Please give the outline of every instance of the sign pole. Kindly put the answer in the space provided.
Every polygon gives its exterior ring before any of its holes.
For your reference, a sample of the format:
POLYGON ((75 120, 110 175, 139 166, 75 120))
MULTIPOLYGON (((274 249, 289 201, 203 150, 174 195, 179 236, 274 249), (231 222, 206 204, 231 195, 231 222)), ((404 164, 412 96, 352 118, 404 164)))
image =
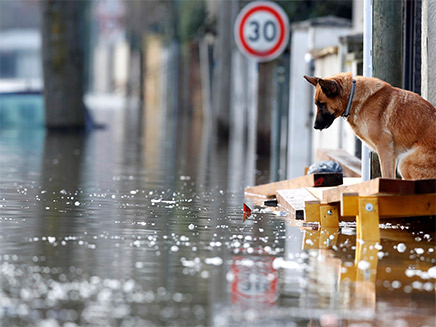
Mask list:
POLYGON ((254 60, 258 63, 258 82, 257 113, 258 117, 256 125, 256 154, 263 157, 271 159, 271 132, 273 128, 272 115, 273 110, 278 110, 274 103, 274 95, 275 91, 274 76, 276 62, 273 60, 281 55, 288 45, 289 37, 289 20, 287 15, 281 7, 274 2, 266 1, 254 1, 242 8, 235 21, 234 30, 235 41, 240 51, 248 58, 254 60))

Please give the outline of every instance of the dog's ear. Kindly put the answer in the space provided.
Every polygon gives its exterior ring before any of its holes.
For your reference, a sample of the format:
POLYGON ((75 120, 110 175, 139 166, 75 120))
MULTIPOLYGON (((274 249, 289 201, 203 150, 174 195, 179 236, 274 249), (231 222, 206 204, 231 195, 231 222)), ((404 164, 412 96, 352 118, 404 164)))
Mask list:
POLYGON ((327 97, 331 97, 335 96, 338 92, 338 85, 335 81, 331 80, 329 80, 319 79, 318 82, 320 85, 322 89, 322 90, 327 97))
POLYGON ((304 77, 308 82, 314 86, 316 86, 318 82, 318 80, 321 78, 315 77, 311 77, 304 75, 304 77))

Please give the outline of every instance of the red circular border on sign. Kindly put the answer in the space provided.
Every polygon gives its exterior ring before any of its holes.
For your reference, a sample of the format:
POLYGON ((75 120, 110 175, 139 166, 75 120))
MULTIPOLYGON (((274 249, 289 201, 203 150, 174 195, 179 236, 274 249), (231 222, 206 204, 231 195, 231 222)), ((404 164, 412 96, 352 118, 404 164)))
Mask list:
POLYGON ((284 23, 281 16, 272 8, 267 6, 261 6, 259 7, 255 7, 249 10, 244 16, 241 23, 239 30, 239 36, 240 40, 246 51, 253 55, 266 57, 271 55, 280 48, 284 39, 285 35, 284 27, 284 23), (262 10, 270 12, 277 19, 280 25, 280 35, 279 40, 275 46, 271 49, 267 51, 257 51, 251 48, 246 42, 243 36, 243 28, 248 17, 255 12, 262 10))

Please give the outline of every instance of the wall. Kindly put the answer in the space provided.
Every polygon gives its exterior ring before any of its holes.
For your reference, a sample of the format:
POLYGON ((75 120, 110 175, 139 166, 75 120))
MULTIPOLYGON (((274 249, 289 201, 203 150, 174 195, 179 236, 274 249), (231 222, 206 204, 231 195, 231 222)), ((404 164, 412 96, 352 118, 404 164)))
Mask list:
POLYGON ((429 101, 434 105, 436 105, 436 1, 432 0, 422 0, 422 88, 421 92, 423 97, 429 101))
MULTIPOLYGON (((356 151, 356 138, 348 123, 343 118, 337 118, 329 128, 322 131, 312 129, 312 157, 315 161, 319 161, 317 154, 318 149, 342 149, 346 151, 351 155, 355 155, 356 151)), ((350 58, 342 58, 342 56, 350 56, 345 50, 346 45, 341 43, 337 52, 331 52, 316 59, 315 62, 315 76, 324 77, 330 76, 340 72, 352 72, 354 77, 356 74, 358 62, 354 60, 350 61, 350 58)), ((316 113, 316 107, 312 102, 313 112, 316 113)))
POLYGON ((287 172, 288 178, 292 178, 300 176, 304 174, 304 168, 309 161, 309 154, 307 150, 310 146, 310 130, 308 127, 309 122, 308 111, 311 106, 310 102, 311 86, 303 79, 303 75, 310 74, 309 68, 304 58, 309 49, 308 39, 309 35, 308 30, 297 30, 292 32, 291 51, 290 101, 289 129, 288 168, 287 172))
MULTIPOLYGON (((315 161, 314 151, 312 145, 313 119, 313 87, 303 79, 303 75, 312 75, 309 51, 322 48, 339 43, 339 36, 349 33, 350 28, 325 25, 321 26, 315 24, 311 25, 312 21, 308 21, 308 23, 300 23, 293 28, 291 42, 291 61, 289 123, 288 161, 287 174, 288 179, 298 177, 304 174, 304 169, 315 161)), ((338 135, 325 138, 325 142, 330 143, 339 143, 338 135)), ((330 70, 331 74, 340 72, 339 60, 330 70)))
MULTIPOLYGON (((317 161, 316 154, 317 150, 321 148, 326 149, 335 149, 340 147, 340 137, 343 124, 343 119, 336 119, 333 123, 329 128, 322 131, 312 129, 312 135, 313 140, 312 147, 314 161, 317 161)), ((327 77, 335 74, 341 71, 340 64, 339 56, 336 54, 331 54, 318 59, 315 62, 315 76, 323 77, 327 77)), ((316 113, 316 106, 312 103, 313 112, 316 113)))
POLYGON ((359 33, 363 31, 364 19, 364 1, 362 0, 353 0, 353 11, 352 15, 353 25, 353 32, 355 33, 359 33))

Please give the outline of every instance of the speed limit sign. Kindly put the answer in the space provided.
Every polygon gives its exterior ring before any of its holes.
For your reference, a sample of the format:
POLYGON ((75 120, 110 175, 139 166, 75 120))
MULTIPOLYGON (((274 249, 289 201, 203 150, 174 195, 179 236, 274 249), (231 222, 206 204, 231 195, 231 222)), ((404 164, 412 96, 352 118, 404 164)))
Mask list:
POLYGON ((280 6, 272 2, 264 1, 256 1, 248 4, 239 13, 235 22, 234 33, 236 42, 240 50, 246 55, 259 61, 269 61, 279 56, 288 44, 289 34, 289 23, 287 15, 280 6))

